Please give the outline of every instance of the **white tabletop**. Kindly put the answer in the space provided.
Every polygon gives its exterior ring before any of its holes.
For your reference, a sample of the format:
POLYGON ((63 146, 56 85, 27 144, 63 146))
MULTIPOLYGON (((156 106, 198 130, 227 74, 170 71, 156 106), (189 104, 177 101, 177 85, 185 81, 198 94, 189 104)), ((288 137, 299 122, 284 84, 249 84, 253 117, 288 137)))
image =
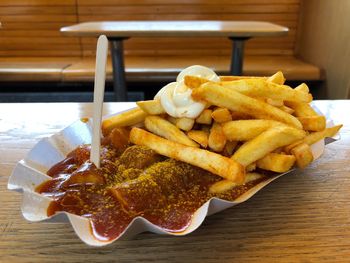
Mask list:
POLYGON ((61 32, 65 35, 74 36, 92 36, 96 37, 102 34, 104 34, 110 37, 183 37, 192 36, 213 37, 217 36, 234 37, 278 36, 283 35, 288 33, 288 28, 267 22, 251 21, 106 21, 104 22, 86 22, 66 27, 61 28, 61 32))

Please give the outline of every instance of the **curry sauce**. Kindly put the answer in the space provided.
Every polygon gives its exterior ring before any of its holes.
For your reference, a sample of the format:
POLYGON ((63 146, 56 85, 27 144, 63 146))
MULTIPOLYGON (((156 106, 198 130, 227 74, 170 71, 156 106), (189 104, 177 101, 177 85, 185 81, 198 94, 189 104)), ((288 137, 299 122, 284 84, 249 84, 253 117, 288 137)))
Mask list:
MULTIPOLYGON (((143 146, 129 145, 122 151, 106 141, 102 146, 101 157, 101 167, 97 168, 89 161, 90 153, 90 145, 84 145, 77 148, 68 154, 66 158, 52 167, 47 173, 52 179, 38 186, 36 191, 53 199, 47 211, 48 217, 60 211, 64 211, 90 219, 92 234, 98 239, 107 241, 117 238, 126 228, 135 217, 141 216, 156 225, 169 232, 182 232, 188 227, 195 211, 215 195, 208 192, 210 185, 222 179, 211 173, 186 163, 163 157, 143 146)), ((262 178, 234 188, 231 190, 216 196, 230 201, 234 200, 249 189, 266 178, 262 178)))

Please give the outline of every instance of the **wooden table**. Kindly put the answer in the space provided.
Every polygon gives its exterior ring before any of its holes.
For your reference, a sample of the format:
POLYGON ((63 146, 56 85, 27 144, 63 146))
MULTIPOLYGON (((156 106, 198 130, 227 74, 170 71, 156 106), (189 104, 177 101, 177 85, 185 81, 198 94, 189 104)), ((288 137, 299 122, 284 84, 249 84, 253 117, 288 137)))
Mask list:
MULTIPOLYGON (((20 212, 21 194, 7 190, 7 181, 17 161, 25 157, 30 148, 42 138, 51 135, 81 117, 92 115, 92 105, 76 103, 38 104, 0 104, 0 262, 110 262, 114 261, 127 262, 166 262, 275 262, 349 262, 350 250, 350 122, 348 115, 350 108, 350 101, 343 101, 316 101, 317 106, 324 112, 328 112, 336 123, 343 123, 344 127, 341 131, 341 140, 328 145, 323 156, 304 171, 297 171, 281 178, 266 187, 245 203, 209 217, 200 228, 190 235, 183 237, 162 236, 150 233, 141 234, 128 241, 118 241, 109 246, 101 248, 88 247, 76 236, 69 223, 31 223, 24 220, 20 212)), ((105 105, 105 114, 125 109, 133 105, 129 103, 113 103, 105 105)))
POLYGON ((231 75, 241 75, 243 64, 244 42, 252 37, 271 36, 279 36, 287 34, 288 28, 267 22, 247 21, 125 21, 119 21, 117 22, 87 22, 61 28, 61 32, 65 35, 69 36, 92 37, 97 37, 102 34, 106 35, 111 42, 111 50, 113 69, 113 75, 115 95, 116 101, 125 101, 127 97, 125 78, 125 72, 123 50, 123 40, 133 37, 227 37, 233 41, 233 49, 231 63, 231 75))

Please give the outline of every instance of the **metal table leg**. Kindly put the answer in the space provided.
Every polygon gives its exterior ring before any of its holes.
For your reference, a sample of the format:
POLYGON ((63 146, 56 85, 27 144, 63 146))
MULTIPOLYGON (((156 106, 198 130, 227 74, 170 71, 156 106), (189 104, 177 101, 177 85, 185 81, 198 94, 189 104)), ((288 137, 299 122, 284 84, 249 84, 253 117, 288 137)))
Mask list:
POLYGON ((232 41, 232 54, 230 72, 231 75, 239 76, 242 75, 243 67, 244 47, 244 45, 245 41, 249 39, 249 37, 229 37, 232 41))
POLYGON ((116 102, 127 101, 127 91, 125 73, 124 57, 123 50, 123 40, 127 38, 109 38, 111 45, 112 66, 113 70, 113 82, 115 98, 116 102))

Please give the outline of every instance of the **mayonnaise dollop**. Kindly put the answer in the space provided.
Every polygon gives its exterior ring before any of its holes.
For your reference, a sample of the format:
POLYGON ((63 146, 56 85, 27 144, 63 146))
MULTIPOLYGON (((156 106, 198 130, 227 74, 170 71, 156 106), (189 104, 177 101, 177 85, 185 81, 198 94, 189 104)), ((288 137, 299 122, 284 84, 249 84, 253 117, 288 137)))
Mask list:
POLYGON ((190 75, 199 77, 207 79, 211 81, 217 82, 220 80, 214 71, 206 67, 198 65, 194 65, 187 68, 181 71, 177 77, 176 82, 172 82, 163 87, 160 91, 156 94, 155 99, 159 99, 163 108, 170 116, 178 118, 182 117, 191 118, 193 119, 199 116, 204 109, 206 105, 205 103, 201 102, 194 101, 191 96, 192 90, 184 84, 184 78, 186 75, 190 75))

